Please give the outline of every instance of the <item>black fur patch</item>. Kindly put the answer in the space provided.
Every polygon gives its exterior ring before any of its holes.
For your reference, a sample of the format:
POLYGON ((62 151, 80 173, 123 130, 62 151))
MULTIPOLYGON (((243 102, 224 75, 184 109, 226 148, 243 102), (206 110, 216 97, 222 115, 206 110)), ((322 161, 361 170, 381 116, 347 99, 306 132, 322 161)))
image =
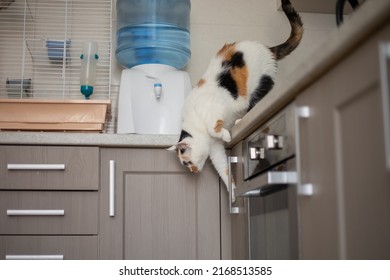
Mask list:
POLYGON ((233 78, 230 70, 233 68, 241 68, 245 66, 245 63, 243 53, 238 51, 233 54, 230 60, 226 60, 222 62, 222 64, 223 72, 218 76, 218 80, 219 86, 220 86, 228 90, 231 96, 236 100, 238 97, 238 89, 236 81, 233 78))
POLYGON ((223 61, 222 64, 223 67, 236 67, 241 68, 245 66, 245 62, 243 57, 243 53, 241 52, 235 52, 231 59, 232 60, 227 61, 223 61))
POLYGON ((180 135, 179 142, 188 137, 192 137, 192 135, 187 132, 188 131, 182 130, 180 135))
POLYGON ((238 90, 237 85, 231 74, 229 70, 227 71, 225 71, 220 74, 219 73, 218 80, 219 86, 220 86, 228 90, 233 98, 236 99, 238 98, 238 90))
POLYGON ((255 90, 255 92, 251 95, 250 104, 249 102, 248 112, 273 88, 274 83, 273 79, 269 76, 267 75, 263 75, 260 80, 259 84, 255 90))

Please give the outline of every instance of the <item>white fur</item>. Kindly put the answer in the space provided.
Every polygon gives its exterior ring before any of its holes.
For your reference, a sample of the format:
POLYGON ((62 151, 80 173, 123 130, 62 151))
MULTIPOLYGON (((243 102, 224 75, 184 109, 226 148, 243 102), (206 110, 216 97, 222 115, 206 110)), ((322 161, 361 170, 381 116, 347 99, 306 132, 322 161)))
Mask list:
POLYGON ((269 49, 260 43, 253 41, 245 41, 235 44, 236 50, 244 53, 244 60, 248 70, 247 87, 247 96, 239 96, 236 100, 232 98, 230 92, 218 85, 218 76, 222 71, 222 67, 223 57, 216 55, 211 61, 205 73, 202 78, 206 81, 203 85, 194 88, 187 97, 182 112, 183 119, 182 124, 182 129, 190 133, 193 137, 188 137, 183 140, 191 150, 190 158, 192 163, 201 171, 207 158, 209 157, 226 186, 228 185, 227 167, 227 159, 224 147, 224 142, 230 142, 231 138, 229 131, 234 124, 236 120, 241 118, 248 110, 251 95, 258 86, 260 79, 263 75, 267 75, 274 79, 276 72, 276 63, 269 49), (214 131, 215 125, 218 120, 223 120, 223 129, 218 133, 214 131))

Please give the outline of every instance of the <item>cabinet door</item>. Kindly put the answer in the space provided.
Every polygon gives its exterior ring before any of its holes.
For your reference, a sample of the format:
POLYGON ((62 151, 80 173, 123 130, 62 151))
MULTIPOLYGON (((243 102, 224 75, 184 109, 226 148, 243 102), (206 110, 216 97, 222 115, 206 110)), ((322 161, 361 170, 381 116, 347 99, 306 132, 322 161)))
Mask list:
POLYGON ((212 166, 208 164, 200 174, 192 174, 179 164, 174 155, 164 150, 142 149, 101 149, 101 176, 100 235, 100 258, 105 259, 220 259, 220 193, 219 180, 212 166), (115 216, 109 216, 110 195, 109 190, 109 163, 112 159, 115 163, 115 216))
POLYGON ((384 139, 378 57, 378 45, 380 40, 390 40, 390 28, 386 27, 332 69, 297 99, 298 106, 309 106, 312 114, 308 120, 300 120, 300 139, 302 178, 304 183, 311 182, 314 186, 314 195, 310 197, 300 197, 300 209, 302 258, 390 259, 390 177, 385 165, 384 139))
POLYGON ((99 177, 98 173, 99 169, 99 151, 98 147, 74 147, 52 146, 0 146, 0 189, 21 190, 97 190, 99 183, 99 177))
POLYGON ((98 237, 90 235, 82 236, 73 235, 65 236, 57 235, 53 236, 43 235, 44 236, 36 235, 25 236, 21 235, 12 236, 2 235, 0 238, 0 260, 7 259, 53 259, 76 260, 94 260, 98 258, 98 237))
POLYGON ((93 235, 98 233, 98 219, 97 215, 98 205, 98 193, 94 191, 82 191, 78 192, 72 191, 5 191, 1 191, 0 196, 0 235, 6 234, 31 235, 43 234, 48 235, 93 235))

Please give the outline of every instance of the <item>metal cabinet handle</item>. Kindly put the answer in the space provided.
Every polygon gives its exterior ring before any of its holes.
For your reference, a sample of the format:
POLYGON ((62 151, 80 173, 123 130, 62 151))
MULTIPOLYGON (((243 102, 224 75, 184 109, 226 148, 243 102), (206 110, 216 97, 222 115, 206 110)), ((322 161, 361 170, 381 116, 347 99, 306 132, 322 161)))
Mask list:
POLYGON ((7 209, 7 216, 64 216, 65 214, 65 210, 21 210, 11 209, 7 209))
POLYGON ((258 176, 255 178, 256 182, 255 187, 247 191, 241 195, 245 197, 260 196, 264 189, 270 190, 273 186, 277 187, 281 185, 296 184, 297 182, 297 172, 291 171, 270 171, 258 176))
POLYGON ((297 107, 295 111, 295 125, 296 143, 295 141, 296 149, 296 153, 297 175, 297 190, 299 195, 306 196, 312 196, 314 191, 313 192, 314 187, 313 184, 309 183, 303 184, 302 181, 301 174, 302 176, 301 165, 301 160, 300 137, 300 124, 299 126, 300 119, 307 119, 310 117, 311 111, 310 113, 310 108, 307 106, 303 106, 301 107, 297 107))
POLYGON ((64 259, 64 255, 6 255, 5 258, 7 260, 62 260, 64 259))
POLYGON ((10 170, 65 170, 65 164, 7 164, 7 169, 10 170))
POLYGON ((109 215, 110 217, 114 217, 115 215, 115 162, 114 160, 110 160, 109 163, 109 215))
POLYGON ((389 95, 388 72, 388 61, 390 57, 390 42, 382 42, 379 46, 379 55, 380 73, 381 89, 383 112, 384 135, 385 139, 385 146, 386 164, 387 170, 390 170, 390 99, 389 95))
POLYGON ((238 162, 238 158, 234 156, 229 156, 228 159, 228 177, 229 201, 229 210, 230 214, 239 214, 239 207, 233 207, 232 204, 233 204, 232 199, 232 191, 233 193, 232 184, 232 178, 231 165, 232 163, 236 163, 238 162))

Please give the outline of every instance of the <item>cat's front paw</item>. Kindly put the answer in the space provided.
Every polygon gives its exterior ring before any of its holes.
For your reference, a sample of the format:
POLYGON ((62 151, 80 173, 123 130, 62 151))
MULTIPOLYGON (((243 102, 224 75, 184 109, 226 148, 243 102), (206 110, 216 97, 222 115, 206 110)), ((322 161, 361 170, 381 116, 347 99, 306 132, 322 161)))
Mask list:
POLYGON ((228 130, 224 129, 222 131, 222 140, 225 142, 230 142, 231 140, 231 136, 228 130))

